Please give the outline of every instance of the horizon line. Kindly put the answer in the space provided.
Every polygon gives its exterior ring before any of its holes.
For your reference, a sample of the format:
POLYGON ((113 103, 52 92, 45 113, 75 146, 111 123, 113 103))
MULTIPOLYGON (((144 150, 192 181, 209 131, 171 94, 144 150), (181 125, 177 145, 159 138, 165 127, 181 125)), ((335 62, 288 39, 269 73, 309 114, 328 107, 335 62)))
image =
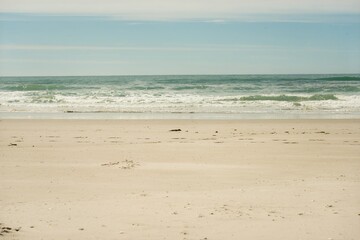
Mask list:
POLYGON ((114 77, 121 76, 119 77, 132 76, 231 76, 242 75, 244 76, 249 75, 253 76, 276 75, 360 75, 360 71, 359 73, 268 73, 264 74, 260 73, 249 74, 243 73, 238 73, 216 74, 120 74, 98 75, 21 75, 23 76, 15 75, 0 75, 0 78, 7 77, 114 77))

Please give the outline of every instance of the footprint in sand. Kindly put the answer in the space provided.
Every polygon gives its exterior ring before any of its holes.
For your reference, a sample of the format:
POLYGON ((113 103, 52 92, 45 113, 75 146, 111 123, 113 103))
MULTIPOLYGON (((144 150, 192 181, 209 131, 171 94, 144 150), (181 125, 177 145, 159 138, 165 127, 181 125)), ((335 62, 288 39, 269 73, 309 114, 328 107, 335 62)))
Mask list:
POLYGON ((128 170, 131 169, 136 168, 134 167, 141 165, 136 162, 132 160, 127 160, 127 159, 121 162, 119 161, 115 162, 112 162, 101 164, 101 166, 109 166, 107 167, 115 166, 119 166, 119 168, 128 170))

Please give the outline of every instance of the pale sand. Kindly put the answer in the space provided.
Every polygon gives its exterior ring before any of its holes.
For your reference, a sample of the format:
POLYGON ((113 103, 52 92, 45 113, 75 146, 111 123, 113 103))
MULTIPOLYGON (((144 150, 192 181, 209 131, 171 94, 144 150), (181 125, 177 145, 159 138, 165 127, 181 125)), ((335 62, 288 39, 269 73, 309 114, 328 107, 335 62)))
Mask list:
POLYGON ((276 240, 307 239, 360 239, 360 120, 273 120, 241 121, 176 121, 140 120, 136 121, 78 120, 1 120, 0 125, 0 217, 3 239, 157 239, 220 239, 272 239, 276 240), (179 128, 183 130, 178 132, 168 131, 179 128), (6 232, 4 226, 13 228, 6 232))

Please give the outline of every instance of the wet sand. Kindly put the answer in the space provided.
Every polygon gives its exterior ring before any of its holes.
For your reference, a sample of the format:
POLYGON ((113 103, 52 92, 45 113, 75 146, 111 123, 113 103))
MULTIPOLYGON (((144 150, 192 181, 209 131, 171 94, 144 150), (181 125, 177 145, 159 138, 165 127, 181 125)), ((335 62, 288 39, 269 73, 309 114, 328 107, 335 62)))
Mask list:
POLYGON ((241 120, 237 121, 175 120, 0 120, 0 238, 7 239, 206 239, 317 239, 360 239, 360 120, 241 120))

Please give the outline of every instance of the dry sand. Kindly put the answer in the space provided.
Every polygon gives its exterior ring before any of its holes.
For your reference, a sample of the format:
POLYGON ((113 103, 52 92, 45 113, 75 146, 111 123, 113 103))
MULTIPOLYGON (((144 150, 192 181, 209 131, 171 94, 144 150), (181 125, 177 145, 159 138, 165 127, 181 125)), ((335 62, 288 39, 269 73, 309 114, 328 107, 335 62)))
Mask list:
POLYGON ((272 239, 276 240, 307 239, 341 239, 345 240, 360 239, 360 120, 262 120, 250 121, 130 120, 1 120, 0 126, 0 228, 3 239, 152 239, 219 239, 272 239))

